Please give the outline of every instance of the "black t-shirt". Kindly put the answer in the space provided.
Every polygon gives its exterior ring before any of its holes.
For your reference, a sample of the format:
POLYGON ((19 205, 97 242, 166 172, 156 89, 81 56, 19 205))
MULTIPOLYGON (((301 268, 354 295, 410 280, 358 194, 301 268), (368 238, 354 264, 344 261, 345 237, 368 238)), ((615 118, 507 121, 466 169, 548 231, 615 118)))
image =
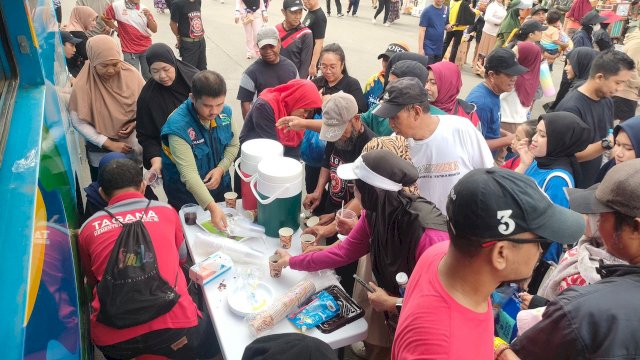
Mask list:
POLYGON ((291 80, 298 78, 298 72, 296 67, 291 61, 281 55, 278 64, 269 64, 262 59, 258 59, 245 70, 241 77, 237 97, 241 102, 252 102, 264 89, 274 87, 288 82, 291 80))
POLYGON ((341 91, 352 95, 358 104, 358 113, 363 113, 368 110, 368 106, 362 90, 362 88, 358 80, 348 75, 344 75, 337 83, 332 86, 329 85, 323 76, 317 77, 312 80, 319 90, 323 90, 322 95, 332 95, 341 91))
MULTIPOLYGON (((253 104, 244 122, 244 124, 239 137, 241 145, 248 140, 264 138, 279 141, 277 135, 275 124, 276 123, 274 111, 270 104, 261 98, 258 98, 253 104)), ((293 148, 284 146, 284 156, 296 159, 300 159, 300 147, 293 148)))
POLYGON ((317 9, 308 12, 302 22, 303 25, 309 28, 312 32, 314 40, 320 39, 324 39, 325 37, 327 23, 327 19, 325 14, 321 7, 317 9))
POLYGON ((343 201, 346 203, 353 199, 354 195, 353 181, 348 181, 340 179, 337 175, 337 169, 340 165, 354 162, 360 156, 365 145, 376 136, 366 125, 362 124, 364 131, 359 134, 355 141, 355 147, 351 150, 344 150, 336 147, 334 142, 327 142, 325 149, 324 157, 322 163, 323 168, 329 169, 330 173, 330 179, 328 195, 325 205, 325 210, 330 212, 338 210, 341 206, 343 201))
POLYGON ((186 0, 173 0, 171 7, 171 21, 177 22, 179 35, 182 37, 193 38, 198 38, 204 36, 204 31, 201 13, 201 0, 196 0, 192 1, 186 0))
MULTIPOLYGON (((587 96, 577 89, 568 93, 556 108, 555 111, 566 111, 575 114, 586 124, 592 129, 592 136, 591 143, 594 143, 606 137, 608 133, 608 129, 613 128, 614 111, 613 100, 609 98, 594 100, 587 96)), ((595 183, 596 177, 602 164, 602 155, 590 161, 579 162, 582 174, 575 179, 577 188, 587 188, 595 183)))

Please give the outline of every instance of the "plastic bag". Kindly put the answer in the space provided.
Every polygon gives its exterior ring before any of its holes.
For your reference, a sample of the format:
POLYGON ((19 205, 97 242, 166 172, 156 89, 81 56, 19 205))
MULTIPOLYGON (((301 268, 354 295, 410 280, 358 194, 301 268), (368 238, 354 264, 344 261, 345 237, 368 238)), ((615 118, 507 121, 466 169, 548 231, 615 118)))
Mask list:
POLYGON ((333 318, 340 313, 340 307, 332 296, 326 291, 322 291, 315 295, 309 304, 302 307, 296 311, 288 315, 287 318, 291 323, 303 332, 333 318))

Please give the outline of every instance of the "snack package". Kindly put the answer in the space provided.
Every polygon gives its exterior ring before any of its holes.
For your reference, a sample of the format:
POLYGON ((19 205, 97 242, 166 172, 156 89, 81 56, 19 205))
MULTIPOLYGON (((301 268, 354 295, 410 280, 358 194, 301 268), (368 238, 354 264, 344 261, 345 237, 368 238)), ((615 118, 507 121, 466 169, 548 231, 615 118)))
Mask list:
POLYGON ((217 252, 192 266, 189 271, 189 278, 200 285, 203 285, 227 272, 233 265, 233 263, 230 257, 220 252, 217 252))
POLYGON ((287 316, 287 319, 295 326, 303 332, 324 322, 331 319, 340 313, 340 307, 332 296, 325 291, 321 291, 320 293, 316 294, 311 302, 292 313, 287 316))

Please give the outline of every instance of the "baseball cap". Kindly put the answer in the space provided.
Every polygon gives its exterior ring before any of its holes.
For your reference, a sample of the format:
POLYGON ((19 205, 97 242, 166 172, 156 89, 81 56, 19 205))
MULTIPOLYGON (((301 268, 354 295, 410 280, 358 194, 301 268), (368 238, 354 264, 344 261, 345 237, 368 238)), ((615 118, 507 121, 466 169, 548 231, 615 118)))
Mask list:
POLYGON ((341 91, 330 96, 328 100, 323 104, 322 109, 323 122, 319 136, 321 140, 332 142, 337 141, 342 135, 353 117, 357 114, 358 110, 357 102, 352 95, 345 93, 341 91))
POLYGON ((531 12, 531 15, 536 14, 538 12, 542 11, 546 13, 548 12, 548 9, 540 5, 536 5, 535 8, 534 6, 531 12))
POLYGON ((389 118, 394 116, 406 106, 409 105, 421 103, 427 101, 428 94, 423 84, 417 78, 411 77, 405 77, 390 82, 386 90, 383 94, 378 107, 372 112, 377 116, 385 118, 389 118))
POLYGON ((640 217, 640 175, 640 159, 632 159, 616 165, 606 174, 601 183, 584 190, 580 189, 567 189, 567 194, 569 197, 571 208, 579 212, 587 214, 596 214, 616 211, 629 216, 640 217))
POLYGON ((527 232, 532 232, 545 239, 565 244, 571 244, 577 242, 585 231, 585 222, 581 214, 554 204, 529 176, 501 168, 474 169, 460 179, 449 193, 446 209, 453 233, 474 238, 498 240, 527 232))
POLYGON ((245 348, 242 356, 242 360, 296 360, 300 359, 317 360, 337 360, 338 358, 336 354, 328 344, 319 339, 304 334, 296 333, 285 333, 283 334, 274 334, 260 337, 254 340, 245 348))
POLYGON ((600 15, 597 11, 593 10, 588 13, 584 15, 580 22, 583 25, 593 25, 604 22, 604 21, 608 19, 609 18, 600 15))
POLYGON ((389 191, 400 191, 405 186, 409 186, 415 183, 418 178, 418 173, 414 165, 409 161, 403 159, 393 152, 386 149, 375 149, 361 155, 352 163, 340 165, 337 169, 337 173, 338 177, 344 180, 352 180, 359 179, 374 187, 389 191))
POLYGON ((384 57, 390 58, 392 56, 397 53, 405 52, 409 51, 408 47, 406 45, 398 43, 392 43, 390 44, 389 44, 384 52, 378 55, 378 59, 380 59, 384 57))
POLYGON ((533 2, 530 0, 522 0, 516 7, 516 8, 521 9, 529 9, 533 7, 533 2))
POLYGON ((515 53, 511 50, 506 48, 496 48, 490 53, 485 60, 485 71, 497 71, 512 76, 520 75, 528 71, 528 69, 518 63, 515 53))
POLYGON ((536 20, 527 20, 521 25, 520 29, 520 33, 523 34, 528 34, 533 33, 537 31, 544 31, 548 29, 548 26, 543 25, 539 22, 536 20))
POLYGON ((302 3, 301 0, 284 0, 283 3, 283 10, 296 11, 304 8, 302 3))
POLYGON ((257 44, 259 48, 260 48, 266 45, 270 45, 277 46, 279 39, 278 31, 273 26, 266 26, 268 27, 263 27, 258 31, 257 36, 257 44))
POLYGON ((394 75, 398 78, 412 77, 416 78, 424 85, 426 84, 428 77, 428 71, 425 66, 421 64, 416 61, 410 60, 401 60, 394 65, 390 71, 390 73, 394 75))
POLYGON ((67 43, 77 44, 82 42, 82 40, 74 37, 71 33, 64 31, 62 31, 60 32, 63 44, 69 42, 67 43))

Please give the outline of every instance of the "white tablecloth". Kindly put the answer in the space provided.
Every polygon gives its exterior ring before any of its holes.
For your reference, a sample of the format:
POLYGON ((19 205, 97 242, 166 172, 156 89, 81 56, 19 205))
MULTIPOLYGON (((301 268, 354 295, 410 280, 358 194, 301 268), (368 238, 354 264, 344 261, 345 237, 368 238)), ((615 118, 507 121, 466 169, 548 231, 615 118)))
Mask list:
MULTIPOLYGON (((224 357, 228 360, 237 360, 241 359, 244 349, 253 339, 249 333, 248 326, 244 319, 230 311, 227 301, 227 295, 233 288, 234 275, 235 277, 235 267, 220 277, 204 285, 205 298, 222 351, 224 357), (224 290, 217 289, 223 280, 227 286, 224 290)), ((269 278, 268 271, 267 259, 279 246, 279 239, 266 237, 266 246, 260 239, 249 239, 242 243, 256 250, 264 252, 264 270, 266 275, 263 280, 274 289, 276 298, 285 293, 305 276, 306 272, 296 271, 289 268, 283 270, 281 278, 275 279, 269 278)), ((306 334, 321 339, 335 349, 363 340, 367 333, 367 322, 362 318, 330 334, 324 334, 314 328, 307 330, 306 334)), ((197 243, 195 234, 199 233, 208 234, 197 225, 185 225, 182 210, 180 215, 188 248, 194 261, 198 262, 211 254, 207 247, 197 243)), ((298 332, 296 328, 283 318, 269 334, 292 332, 298 332)), ((289 251, 293 256, 301 253, 300 242, 299 238, 302 231, 298 230, 293 237, 292 245, 289 251)), ((200 209, 198 215, 198 221, 209 219, 209 213, 200 209)), ((240 199, 238 205, 238 210, 242 212, 240 199)))

